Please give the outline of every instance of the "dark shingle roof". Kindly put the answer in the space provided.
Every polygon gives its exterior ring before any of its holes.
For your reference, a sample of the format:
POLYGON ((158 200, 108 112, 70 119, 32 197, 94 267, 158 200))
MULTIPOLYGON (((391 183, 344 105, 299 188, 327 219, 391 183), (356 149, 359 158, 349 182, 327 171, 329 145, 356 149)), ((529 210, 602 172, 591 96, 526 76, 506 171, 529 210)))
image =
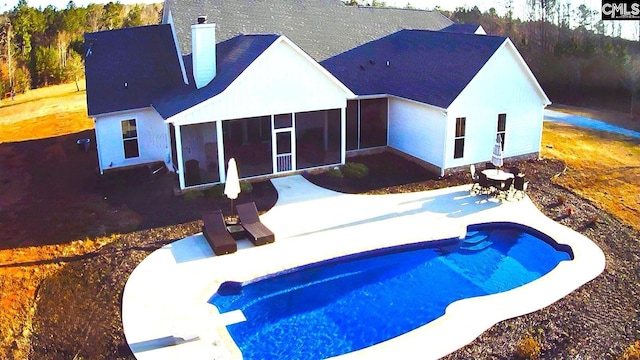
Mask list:
POLYGON ((387 94, 405 98, 447 109, 500 46, 506 41, 506 37, 472 35, 456 33, 418 30, 403 30, 380 39, 368 43, 324 61, 320 63, 357 95, 368 95, 387 94))
POLYGON ((190 25, 194 23, 198 15, 207 15, 210 23, 216 23, 216 36, 219 41, 231 38, 239 34, 260 33, 273 33, 285 35, 317 61, 322 60, 402 29, 415 29, 438 30, 451 24, 453 22, 437 12, 420 10, 346 6, 339 0, 256 0, 240 1, 218 0, 165 0, 165 16, 171 10, 182 52, 186 54, 191 52, 191 32, 190 25))
POLYGON ((454 23, 440 30, 440 31, 444 32, 463 33, 469 34, 473 34, 477 31, 480 26, 479 24, 462 24, 454 23))
POLYGON ((182 86, 166 94, 154 102, 153 106, 162 117, 166 119, 207 100, 221 93, 261 54, 278 39, 280 35, 240 35, 217 44, 216 54, 217 62, 217 75, 208 85, 200 89, 195 88, 191 70, 192 66, 191 56, 184 56, 185 66, 190 77, 190 86, 182 86))
POLYGON ((87 82, 87 98, 88 112, 90 116, 99 114, 145 107, 149 107, 153 99, 183 83, 182 75, 176 50, 169 25, 153 25, 148 26, 92 33, 85 34, 85 48, 89 55, 85 60, 85 70, 87 82))

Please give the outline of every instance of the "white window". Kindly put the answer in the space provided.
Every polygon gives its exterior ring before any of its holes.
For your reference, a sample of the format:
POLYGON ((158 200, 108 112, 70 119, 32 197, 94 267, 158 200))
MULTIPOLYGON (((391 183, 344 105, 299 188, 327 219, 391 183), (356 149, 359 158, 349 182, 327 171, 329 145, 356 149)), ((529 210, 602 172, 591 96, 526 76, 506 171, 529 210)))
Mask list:
POLYGON ((499 114, 498 117, 497 130, 497 134, 501 139, 502 151, 504 151, 505 146, 506 126, 506 119, 507 115, 505 114, 499 114))
POLYGON ((454 148, 454 159, 461 158, 463 157, 464 153, 465 129, 466 117, 460 117, 456 119, 455 145, 454 148))
POLYGON ((126 159, 139 157, 139 152, 136 121, 135 119, 130 119, 121 121, 124 153, 126 159))

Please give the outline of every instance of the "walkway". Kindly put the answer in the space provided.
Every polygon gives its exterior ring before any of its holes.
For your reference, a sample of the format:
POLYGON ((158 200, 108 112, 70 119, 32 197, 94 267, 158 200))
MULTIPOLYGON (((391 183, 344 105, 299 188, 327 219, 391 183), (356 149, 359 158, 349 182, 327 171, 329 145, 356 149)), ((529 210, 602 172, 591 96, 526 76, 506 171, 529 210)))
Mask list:
POLYGON ((233 312, 221 315, 207 302, 224 280, 244 281, 297 266, 352 253, 411 242, 456 237, 465 233, 467 224, 495 221, 517 222, 542 230, 555 239, 572 247, 575 257, 573 261, 561 263, 556 269, 537 281, 504 293, 459 301, 448 307, 446 315, 429 324, 395 339, 339 357, 343 359, 362 358, 415 358, 418 354, 421 359, 437 358, 462 347, 497 322, 540 309, 560 299, 601 273, 605 264, 602 251, 587 238, 545 217, 527 197, 523 201, 501 202, 481 196, 469 196, 469 186, 465 186, 415 193, 384 195, 351 195, 334 192, 313 185, 299 175, 272 180, 279 194, 277 204, 260 219, 276 233, 276 243, 254 248, 247 240, 240 240, 238 253, 215 257, 201 233, 167 245, 149 255, 132 273, 125 287, 122 302, 123 327, 129 345, 138 359, 241 359, 239 351, 229 336, 224 325, 242 320, 242 314, 233 312))

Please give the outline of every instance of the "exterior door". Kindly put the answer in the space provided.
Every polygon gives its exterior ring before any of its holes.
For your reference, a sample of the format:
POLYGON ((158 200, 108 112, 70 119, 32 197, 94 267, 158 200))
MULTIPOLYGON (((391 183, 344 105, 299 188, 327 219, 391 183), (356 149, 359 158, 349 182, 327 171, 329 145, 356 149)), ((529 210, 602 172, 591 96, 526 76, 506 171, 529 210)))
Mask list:
POLYGON ((274 153, 276 158, 274 162, 275 166, 274 172, 279 173, 291 171, 295 168, 294 164, 293 147, 294 147, 293 140, 293 131, 290 129, 280 129, 275 131, 274 153))
POLYGON ((295 170, 296 166, 295 147, 296 147, 295 140, 294 114, 288 113, 290 114, 284 114, 272 115, 271 119, 273 132, 272 134, 273 154, 273 174, 282 173, 295 170))

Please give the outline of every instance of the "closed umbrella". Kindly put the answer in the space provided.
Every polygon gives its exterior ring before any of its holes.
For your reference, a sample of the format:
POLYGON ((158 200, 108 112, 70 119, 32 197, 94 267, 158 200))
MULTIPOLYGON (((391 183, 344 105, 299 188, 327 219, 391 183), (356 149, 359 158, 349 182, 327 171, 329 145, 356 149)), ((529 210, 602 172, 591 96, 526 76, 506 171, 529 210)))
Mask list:
POLYGON ((225 183, 224 193, 231 201, 231 212, 233 215, 233 200, 237 198, 239 193, 241 192, 237 167, 235 159, 231 158, 228 163, 226 180, 225 183))
POLYGON ((494 166, 498 169, 502 167, 503 165, 502 144, 502 140, 500 135, 497 135, 495 144, 493 148, 492 156, 491 161, 494 166))

